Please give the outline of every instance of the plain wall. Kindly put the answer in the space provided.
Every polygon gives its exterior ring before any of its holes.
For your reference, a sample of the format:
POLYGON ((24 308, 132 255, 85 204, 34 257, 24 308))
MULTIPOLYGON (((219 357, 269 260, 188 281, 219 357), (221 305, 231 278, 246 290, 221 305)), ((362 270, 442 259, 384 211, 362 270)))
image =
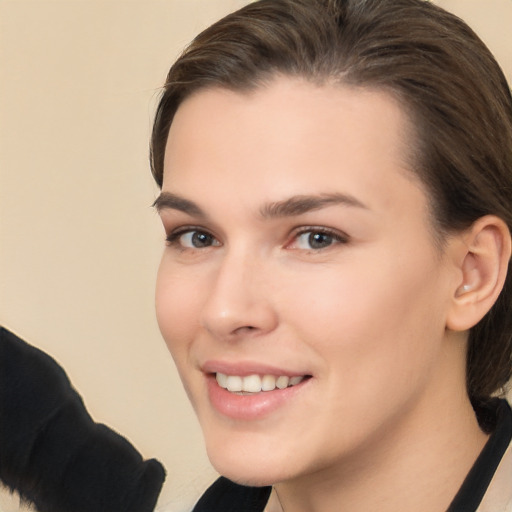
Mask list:
MULTIPOLYGON (((169 472, 159 503, 162 508, 179 512, 187 510, 215 475, 205 456, 200 432, 155 322, 153 308, 154 279, 165 236, 150 205, 158 193, 149 173, 148 141, 155 100, 170 64, 193 35, 216 18, 248 2, 240 0, 0 0, 0 323, 55 357, 65 368, 96 421, 104 422, 124 435, 147 457, 157 457, 169 472)), ((437 2, 465 18, 492 49, 512 80, 512 0, 446 0, 437 2)))

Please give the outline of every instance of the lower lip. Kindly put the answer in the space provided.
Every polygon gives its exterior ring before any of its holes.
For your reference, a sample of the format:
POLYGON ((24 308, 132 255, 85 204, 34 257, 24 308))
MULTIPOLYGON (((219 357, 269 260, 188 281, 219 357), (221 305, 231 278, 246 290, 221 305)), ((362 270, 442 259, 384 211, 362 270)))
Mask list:
POLYGON ((219 386, 214 375, 207 375, 207 382, 209 398, 211 403, 216 410, 223 415, 232 419, 247 421, 251 421, 261 419, 284 406, 299 393, 310 380, 309 378, 296 385, 281 389, 276 388, 275 390, 262 392, 256 394, 240 395, 230 392, 219 386))

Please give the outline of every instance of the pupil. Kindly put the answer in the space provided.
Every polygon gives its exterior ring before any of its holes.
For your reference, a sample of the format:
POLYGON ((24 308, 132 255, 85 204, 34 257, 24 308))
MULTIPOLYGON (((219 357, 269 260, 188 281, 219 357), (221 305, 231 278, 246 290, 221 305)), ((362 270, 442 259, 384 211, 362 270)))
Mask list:
POLYGON ((332 242, 332 238, 330 235, 323 233, 312 233, 309 237, 309 243, 312 248, 323 248, 329 246, 332 242))
POLYGON ((192 235, 192 243, 194 247, 206 247, 210 245, 211 245, 211 236, 207 234, 199 232, 197 232, 192 235))

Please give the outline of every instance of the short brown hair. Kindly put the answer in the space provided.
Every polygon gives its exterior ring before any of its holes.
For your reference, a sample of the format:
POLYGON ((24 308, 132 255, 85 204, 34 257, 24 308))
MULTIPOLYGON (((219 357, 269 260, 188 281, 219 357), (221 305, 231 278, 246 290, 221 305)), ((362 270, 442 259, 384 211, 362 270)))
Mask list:
MULTIPOLYGON (((493 214, 504 220, 512 232, 512 98, 505 77, 489 50, 469 27, 457 17, 424 0, 259 0, 224 18, 198 35, 170 69, 154 122, 151 145, 151 167, 156 182, 162 186, 164 154, 169 129, 176 111, 182 101, 196 90, 216 86, 240 91, 252 89, 278 74, 300 77, 318 83, 328 82, 383 89, 396 96, 407 110, 417 130, 414 171, 424 184, 428 193, 436 229, 442 235, 467 228, 482 215, 493 214)), ((508 382, 512 372, 512 276, 509 270, 504 288, 497 302, 483 320, 470 331, 467 359, 467 386, 470 397, 475 401, 486 400, 508 382)))

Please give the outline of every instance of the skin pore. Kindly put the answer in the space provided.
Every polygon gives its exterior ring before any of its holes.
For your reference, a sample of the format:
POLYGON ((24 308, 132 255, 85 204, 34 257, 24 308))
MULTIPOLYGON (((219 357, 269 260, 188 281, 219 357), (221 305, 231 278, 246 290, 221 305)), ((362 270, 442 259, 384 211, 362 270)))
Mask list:
POLYGON ((466 331, 447 328, 454 320, 454 301, 465 278, 463 263, 469 247, 465 233, 449 238, 441 251, 434 238, 425 190, 407 168, 408 120, 394 99, 383 92, 328 85, 320 86, 296 79, 281 77, 247 94, 217 88, 199 91, 182 102, 171 125, 166 152, 162 194, 156 202, 168 239, 158 274, 156 302, 158 322, 203 429, 209 457, 218 471, 232 480, 248 485, 274 485, 275 491, 266 510, 292 512, 445 511, 488 437, 480 431, 465 390, 466 331), (297 386, 245 395, 222 389, 215 379, 216 372, 241 378, 247 375, 304 377, 297 386))

